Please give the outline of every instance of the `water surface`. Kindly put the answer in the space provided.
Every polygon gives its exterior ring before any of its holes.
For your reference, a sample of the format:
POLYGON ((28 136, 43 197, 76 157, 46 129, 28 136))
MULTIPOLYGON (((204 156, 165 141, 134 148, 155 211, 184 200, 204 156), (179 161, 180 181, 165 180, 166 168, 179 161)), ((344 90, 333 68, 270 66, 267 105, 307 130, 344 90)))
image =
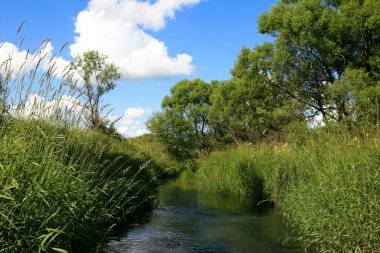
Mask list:
POLYGON ((174 184, 167 184, 160 187, 158 199, 160 204, 145 221, 144 223, 130 230, 123 236, 111 238, 105 249, 105 253, 174 252, 192 252, 197 253, 210 252, 258 252, 262 253, 269 252, 277 253, 286 252, 304 252, 299 244, 292 242, 283 243, 289 231, 277 209, 261 208, 247 198, 241 198, 237 196, 227 196, 220 194, 202 192, 195 190, 183 189, 174 184))

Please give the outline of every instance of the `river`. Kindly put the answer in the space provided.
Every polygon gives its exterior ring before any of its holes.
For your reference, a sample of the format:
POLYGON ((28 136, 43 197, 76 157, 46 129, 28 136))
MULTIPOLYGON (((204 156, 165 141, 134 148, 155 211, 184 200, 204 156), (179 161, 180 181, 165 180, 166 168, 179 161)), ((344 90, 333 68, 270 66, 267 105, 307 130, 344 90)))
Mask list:
POLYGON ((299 244, 291 241, 283 244, 284 239, 289 235, 289 230, 283 220, 281 215, 277 209, 269 208, 260 208, 248 198, 241 198, 237 196, 226 196, 221 194, 202 192, 192 189, 183 189, 173 182, 160 187, 158 198, 160 204, 143 223, 131 229, 123 235, 111 238, 105 248, 104 252, 110 253, 187 252, 202 253, 221 252, 237 252, 246 253, 257 252, 261 253, 300 252, 304 252, 299 244))

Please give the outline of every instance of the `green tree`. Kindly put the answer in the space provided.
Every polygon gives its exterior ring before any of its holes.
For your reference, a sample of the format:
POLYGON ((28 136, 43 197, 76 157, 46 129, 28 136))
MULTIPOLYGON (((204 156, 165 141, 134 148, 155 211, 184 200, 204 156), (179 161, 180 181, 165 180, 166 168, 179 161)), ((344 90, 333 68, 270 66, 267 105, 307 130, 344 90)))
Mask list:
POLYGON ((84 106, 88 114, 86 117, 86 124, 90 129, 105 128, 107 124, 106 116, 101 115, 107 106, 108 105, 100 105, 102 96, 116 87, 116 81, 121 77, 117 67, 113 64, 107 63, 107 57, 99 52, 94 50, 90 50, 81 55, 77 56, 74 61, 72 61, 70 66, 72 71, 74 71, 80 75, 81 79, 75 84, 74 88, 79 91, 85 100, 84 106))
POLYGON ((289 101, 283 99, 283 96, 272 87, 268 85, 265 81, 257 79, 250 80, 235 78, 228 81, 221 82, 215 87, 211 97, 210 119, 211 125, 215 128, 215 132, 221 134, 225 141, 231 139, 238 143, 243 142, 250 142, 255 143, 271 135, 280 133, 284 125, 297 118, 296 110, 289 101))
POLYGON ((357 112, 353 108, 353 104, 358 101, 355 97, 355 87, 372 90, 379 83, 380 57, 380 0, 281 0, 267 13, 262 14, 259 20, 259 29, 261 33, 268 34, 275 38, 274 43, 267 43, 251 50, 244 48, 234 68, 235 76, 262 76, 267 83, 288 97, 297 100, 302 106, 306 116, 312 116, 318 113, 322 114, 326 120, 332 119, 336 121, 340 121, 353 118, 357 112), (352 73, 358 73, 363 70, 368 77, 361 80, 359 86, 350 82, 356 78, 352 78, 352 73), (351 77, 347 79, 347 73, 351 70, 351 77))
POLYGON ((380 122, 380 81, 375 81, 370 76, 370 74, 363 69, 347 69, 344 76, 343 76, 336 81, 334 83, 330 88, 331 94, 339 99, 343 99, 350 109, 350 120, 359 123, 359 124, 364 122, 369 123, 376 124, 380 122))
POLYGON ((211 148, 210 143, 210 130, 208 112, 210 105, 209 97, 211 93, 211 86, 199 79, 192 80, 183 80, 179 82, 171 88, 171 94, 163 99, 162 104, 163 112, 157 114, 150 119, 147 124, 152 133, 156 134, 161 141, 172 155, 184 158, 193 156, 195 149, 199 151, 208 150, 211 148))
POLYGON ((166 111, 154 114, 148 121, 147 124, 148 129, 154 134, 163 145, 168 153, 173 157, 179 160, 184 160, 194 158, 196 155, 196 136, 194 133, 192 124, 191 120, 182 117, 173 111, 168 110, 166 111))

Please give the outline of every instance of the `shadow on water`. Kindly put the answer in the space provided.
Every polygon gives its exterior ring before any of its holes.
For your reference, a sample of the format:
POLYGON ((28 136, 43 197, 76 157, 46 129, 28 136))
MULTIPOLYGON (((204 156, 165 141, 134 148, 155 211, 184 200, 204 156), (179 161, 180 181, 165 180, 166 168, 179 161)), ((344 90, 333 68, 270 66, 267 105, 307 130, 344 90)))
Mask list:
POLYGON ((289 231, 277 209, 261 208, 247 198, 240 198, 236 196, 228 196, 189 189, 183 189, 174 183, 170 183, 160 187, 158 199, 160 204, 151 214, 143 224, 130 230, 122 236, 110 238, 104 252, 109 253, 164 252, 192 252, 196 253, 211 252, 274 252, 304 252, 299 244, 291 241, 283 245, 284 239, 289 235, 289 231))

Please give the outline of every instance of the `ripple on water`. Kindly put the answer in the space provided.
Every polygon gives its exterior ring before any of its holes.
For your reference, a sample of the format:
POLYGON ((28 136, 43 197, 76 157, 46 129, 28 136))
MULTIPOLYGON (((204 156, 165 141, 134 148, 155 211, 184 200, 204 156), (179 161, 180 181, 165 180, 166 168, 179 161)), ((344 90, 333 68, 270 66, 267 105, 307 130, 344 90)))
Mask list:
POLYGON ((203 193, 192 190, 184 190, 174 187, 161 187, 159 196, 160 206, 154 210, 148 223, 139 227, 132 229, 124 236, 120 238, 113 238, 107 245, 104 251, 106 253, 158 253, 162 252, 169 253, 175 252, 206 253, 253 252, 271 252, 275 253, 286 252, 304 252, 298 244, 282 245, 282 240, 286 234, 287 229, 282 220, 281 216, 270 210, 264 210, 252 211, 252 206, 248 201, 241 202, 236 198, 215 194, 203 193))

